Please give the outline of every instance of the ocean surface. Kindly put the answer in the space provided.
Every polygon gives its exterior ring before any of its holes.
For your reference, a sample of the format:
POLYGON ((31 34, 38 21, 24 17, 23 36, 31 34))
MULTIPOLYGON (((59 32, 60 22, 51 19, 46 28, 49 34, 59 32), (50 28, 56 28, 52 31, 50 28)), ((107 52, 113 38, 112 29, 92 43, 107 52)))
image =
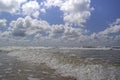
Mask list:
POLYGON ((120 52, 119 48, 118 50, 102 48, 95 48, 89 49, 81 48, 37 48, 33 47, 29 48, 30 47, 21 48, 13 47, 15 48, 10 47, 8 48, 0 48, 0 80, 120 80, 120 52))

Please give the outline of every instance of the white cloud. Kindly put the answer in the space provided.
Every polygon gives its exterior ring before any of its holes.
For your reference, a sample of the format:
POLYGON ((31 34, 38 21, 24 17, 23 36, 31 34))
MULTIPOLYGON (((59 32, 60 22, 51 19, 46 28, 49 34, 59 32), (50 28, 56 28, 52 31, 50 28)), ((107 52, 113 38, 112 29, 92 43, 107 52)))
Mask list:
POLYGON ((60 7, 60 10, 64 12, 64 18, 63 16, 64 21, 70 23, 74 24, 81 25, 86 22, 86 21, 89 17, 91 15, 91 11, 94 9, 90 7, 91 0, 48 0, 45 2, 44 3, 47 8, 51 8, 51 6, 55 6, 60 7))
MULTIPOLYGON (((29 40, 29 38, 31 38, 34 40, 30 43, 32 44, 26 43, 23 44, 35 45, 33 44, 35 43, 37 45, 43 43, 41 44, 58 45, 56 44, 61 45, 71 45, 69 44, 73 45, 77 44, 78 46, 79 41, 84 41, 86 37, 85 35, 82 35, 87 32, 83 29, 81 28, 73 28, 73 27, 66 24, 67 25, 60 24, 62 25, 51 25, 47 22, 43 20, 34 19, 29 16, 24 17, 26 18, 22 18, 20 17, 16 20, 11 21, 9 25, 7 30, 3 32, 1 32, 0 36, 3 36, 1 37, 6 38, 6 40, 12 41, 16 42, 13 44, 15 44, 20 41, 17 41, 18 39, 21 40, 21 42, 22 44, 24 42, 24 39, 29 40), (38 44, 36 43, 39 42, 38 44), (23 41, 22 43, 22 41, 22 39, 23 41)), ((12 42, 10 43, 9 41, 9 44, 12 44, 12 42)))
POLYGON ((0 12, 5 12, 14 13, 19 12, 20 8, 20 5, 28 0, 0 0, 0 12))
POLYGON ((50 36, 51 37, 55 37, 56 36, 61 37, 65 31, 65 25, 52 25, 50 33, 49 37, 50 36))
POLYGON ((9 25, 8 30, 2 33, 3 36, 8 36, 21 37, 25 37, 32 36, 37 39, 49 39, 54 40, 52 39, 68 40, 74 40, 78 39, 79 40, 83 38, 84 37, 83 33, 85 33, 84 29, 80 28, 74 28, 70 26, 66 25, 51 25, 47 22, 42 20, 34 19, 29 16, 28 16, 24 18, 18 18, 17 20, 13 21, 11 21, 10 26, 9 25))
POLYGON ((22 11, 24 15, 32 16, 36 18, 38 18, 40 13, 39 9, 40 11, 40 6, 38 2, 35 0, 31 1, 30 1, 22 5, 22 11))
MULTIPOLYGON (((27 43, 25 44, 34 45, 34 42, 37 45, 41 44, 58 45, 71 45, 75 46, 86 45, 105 45, 120 44, 120 19, 118 19, 114 22, 107 28, 104 30, 97 33, 89 34, 88 35, 88 31, 84 28, 75 28, 71 26, 66 24, 54 25, 50 25, 47 21, 41 20, 36 19, 31 17, 32 16, 27 16, 24 18, 19 17, 17 20, 11 21, 9 25, 7 30, 3 32, 0 32, 0 36, 1 38, 3 37, 11 41, 13 41, 12 38, 15 40, 16 40, 15 42, 16 44, 18 39, 21 39, 21 43, 23 39, 23 43, 25 38, 25 40, 30 40, 32 38, 31 44, 27 43)), ((6 25, 6 21, 5 19, 1 19, 0 21, 1 25, 6 25)))
POLYGON ((0 19, 0 27, 6 27, 7 23, 6 24, 7 20, 5 19, 0 19))
MULTIPOLYGON (((104 30, 97 33, 90 34, 92 35, 90 37, 91 41, 93 41, 93 43, 96 43, 96 45, 111 45, 109 44, 113 45, 112 44, 117 45, 118 43, 119 46, 120 42, 119 43, 120 39, 120 19, 117 19, 116 21, 111 24, 110 25, 109 27, 104 30), (117 44, 116 44, 116 43, 117 43, 117 44)), ((89 39, 88 38, 88 40, 89 40, 89 39)), ((92 43, 92 42, 91 42, 91 43, 92 43)))
POLYGON ((111 34, 120 33, 120 19, 117 19, 116 21, 109 25, 111 26, 109 27, 103 31, 99 32, 99 34, 103 34, 106 35, 111 34))
POLYGON ((11 35, 21 37, 29 36, 33 35, 37 33, 44 32, 46 33, 50 28, 49 26, 50 26, 46 21, 36 20, 38 19, 33 19, 29 16, 24 17, 26 18, 19 18, 15 21, 11 21, 10 26, 9 25, 8 30, 3 34, 8 33, 10 33, 7 35, 11 35))
POLYGON ((46 11, 43 7, 42 9, 41 7, 40 12, 45 13, 46 13, 46 11))
POLYGON ((34 18, 38 18, 40 14, 40 12, 39 11, 35 11, 32 15, 34 18))
POLYGON ((18 15, 22 15, 21 14, 25 16, 30 16, 35 18, 39 18, 40 13, 45 13, 46 11, 43 7, 42 9, 43 4, 42 6, 41 4, 36 1, 38 0, 0 0, 0 12, 7 12, 13 14, 13 13, 18 15))
POLYGON ((81 30, 77 28, 77 29, 70 27, 66 27, 65 30, 63 37, 64 38, 70 39, 74 39, 78 38, 81 34, 83 32, 79 31, 81 30))
POLYGON ((44 5, 48 8, 54 6, 58 6, 59 7, 63 4, 64 0, 47 0, 42 4, 44 5))

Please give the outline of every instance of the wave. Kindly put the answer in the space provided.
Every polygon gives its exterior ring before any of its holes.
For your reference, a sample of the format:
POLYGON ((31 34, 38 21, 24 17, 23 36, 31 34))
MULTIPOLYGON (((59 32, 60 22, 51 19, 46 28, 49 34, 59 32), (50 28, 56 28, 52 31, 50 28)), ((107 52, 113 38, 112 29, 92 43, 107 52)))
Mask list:
POLYGON ((69 54, 69 50, 65 50, 59 51, 59 49, 35 49, 24 48, 20 49, 14 49, 10 52, 7 54, 10 56, 14 56, 18 58, 18 59, 22 61, 26 61, 39 64, 44 63, 52 69, 54 69, 57 71, 54 73, 64 76, 68 77, 69 76, 74 77, 78 80, 116 80, 120 79, 120 75, 119 77, 120 71, 120 67, 118 66, 109 65, 105 63, 104 65, 103 62, 104 61, 98 61, 93 59, 95 58, 87 58, 83 59, 81 58, 77 55, 73 53, 71 54, 69 54))

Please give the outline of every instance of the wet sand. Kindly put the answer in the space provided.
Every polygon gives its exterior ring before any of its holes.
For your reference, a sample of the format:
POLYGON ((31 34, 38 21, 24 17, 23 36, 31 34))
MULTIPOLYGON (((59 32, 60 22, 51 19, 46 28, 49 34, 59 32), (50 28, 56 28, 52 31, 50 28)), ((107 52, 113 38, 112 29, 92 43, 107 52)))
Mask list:
POLYGON ((65 77, 58 75, 60 74, 55 73, 55 70, 54 69, 50 69, 47 65, 43 64, 41 64, 29 63, 24 61, 20 61, 18 60, 14 57, 7 56, 7 53, 9 52, 5 51, 0 51, 0 80, 76 80, 75 78, 71 77, 65 77))

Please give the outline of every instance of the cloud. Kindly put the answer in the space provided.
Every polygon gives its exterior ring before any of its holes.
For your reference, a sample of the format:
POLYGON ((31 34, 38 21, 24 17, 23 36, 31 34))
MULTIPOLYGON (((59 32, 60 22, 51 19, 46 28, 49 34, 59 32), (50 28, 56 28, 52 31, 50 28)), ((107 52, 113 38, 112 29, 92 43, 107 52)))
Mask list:
POLYGON ((83 25, 84 22, 85 24, 87 20, 91 14, 91 12, 93 8, 92 9, 90 5, 91 1, 92 0, 65 0, 67 1, 63 0, 47 0, 40 3, 37 2, 37 0, 28 0, 30 1, 24 0, 1 0, 0 3, 0 12, 18 13, 21 14, 21 13, 25 16, 31 16, 35 18, 38 18, 41 12, 44 13, 47 11, 45 9, 51 8, 52 6, 55 7, 59 7, 60 9, 63 13, 63 19, 66 23, 78 25, 83 25))
POLYGON ((6 28, 7 24, 7 20, 5 19, 0 19, 0 37, 1 35, 7 27, 6 28))
POLYGON ((117 19, 116 21, 109 25, 111 26, 109 27, 103 31, 99 32, 99 34, 107 35, 111 34, 120 33, 120 19, 117 19))
MULTIPOLYGON (((116 45, 120 45, 120 41, 119 43, 120 39, 120 19, 116 19, 116 21, 110 24, 111 25, 104 30, 97 33, 95 33, 91 34, 90 38, 92 42, 90 43, 96 43, 96 45, 114 45, 112 44, 116 45)), ((89 39, 88 38, 88 40, 89 40, 89 39)))
POLYGON ((84 36, 83 33, 85 33, 85 30, 81 28, 73 28, 72 26, 66 25, 60 24, 62 25, 51 25, 47 22, 43 20, 34 19, 29 16, 24 17, 26 18, 18 18, 18 19, 14 21, 10 21, 12 22, 10 23, 8 28, 7 31, 3 32, 2 35, 5 36, 21 37, 24 37, 33 36, 33 38, 40 39, 52 39, 50 40, 54 39, 69 40, 81 39, 82 37, 80 36, 84 36))
MULTIPOLYGON (((49 24, 47 21, 37 19, 30 16, 26 16, 25 18, 20 17, 16 20, 11 21, 9 25, 7 30, 3 32, 0 32, 0 37, 3 41, 6 38, 6 40, 13 41, 15 41, 14 45, 15 44, 17 44, 17 40, 19 39, 18 43, 19 42, 23 43, 27 45, 51 45, 73 46, 90 45, 119 45, 120 43, 120 19, 118 19, 114 22, 110 24, 111 25, 104 30, 96 33, 89 34, 88 30, 83 27, 76 28, 71 25, 66 24, 54 25, 49 24), (2 39, 3 37, 4 39, 2 39), (30 44, 29 43, 30 41, 30 44)), ((5 19, 1 19, 1 23, 6 21, 5 19)), ((12 43, 11 41, 11 43, 9 42, 11 45, 12 43)))
POLYGON ((40 13, 40 7, 39 3, 35 0, 31 1, 30 1, 22 5, 22 11, 23 15, 32 16, 36 18, 38 18, 40 13))
POLYGON ((81 34, 82 32, 81 33, 80 29, 71 27, 66 27, 65 30, 64 34, 62 38, 68 39, 71 40, 69 39, 74 39, 78 38, 81 34))
POLYGON ((40 14, 40 12, 45 13, 46 12, 44 8, 42 8, 41 4, 38 3, 37 0, 28 0, 30 1, 26 0, 0 0, 0 12, 7 12, 13 14, 13 13, 16 14, 21 15, 22 14, 24 16, 31 16, 35 18, 38 18, 40 14))
POLYGON ((4 34, 13 35, 13 36, 22 37, 29 36, 33 35, 37 33, 43 32, 48 33, 46 32, 50 29, 50 25, 45 21, 40 20, 31 18, 30 16, 26 16, 25 18, 21 18, 21 17, 14 21, 11 21, 7 30, 4 34))
POLYGON ((62 36, 65 31, 65 26, 63 25, 52 25, 51 32, 50 30, 50 35, 48 36, 53 37, 57 37, 58 38, 62 36))
POLYGON ((7 20, 5 19, 0 19, 0 27, 6 27, 7 23, 6 24, 7 20))
POLYGON ((86 22, 90 15, 91 15, 91 11, 94 9, 90 7, 91 0, 65 0, 67 1, 63 0, 46 0, 48 1, 44 2, 44 5, 48 8, 46 9, 53 7, 51 6, 59 7, 62 12, 63 10, 64 15, 63 18, 66 23, 74 24, 79 25, 81 25, 86 22))
POLYGON ((12 34, 15 36, 18 36, 22 37, 26 36, 25 31, 25 30, 20 29, 18 30, 14 30, 12 34))
POLYGON ((20 6, 21 4, 26 2, 28 0, 0 0, 0 12, 5 12, 14 13, 19 12, 20 8, 20 6))
MULTIPOLYGON (((25 17, 25 20, 23 18, 19 18, 15 21, 11 21, 9 25, 8 30, 5 32, 8 34, 5 34, 9 36, 10 35, 23 37, 27 34, 25 33, 27 26, 28 28, 30 24, 28 23, 30 22, 25 21, 27 20, 25 17), (26 23, 25 24, 25 22, 26 22, 26 23)), ((27 18, 28 18, 28 17, 27 16, 27 18)))

